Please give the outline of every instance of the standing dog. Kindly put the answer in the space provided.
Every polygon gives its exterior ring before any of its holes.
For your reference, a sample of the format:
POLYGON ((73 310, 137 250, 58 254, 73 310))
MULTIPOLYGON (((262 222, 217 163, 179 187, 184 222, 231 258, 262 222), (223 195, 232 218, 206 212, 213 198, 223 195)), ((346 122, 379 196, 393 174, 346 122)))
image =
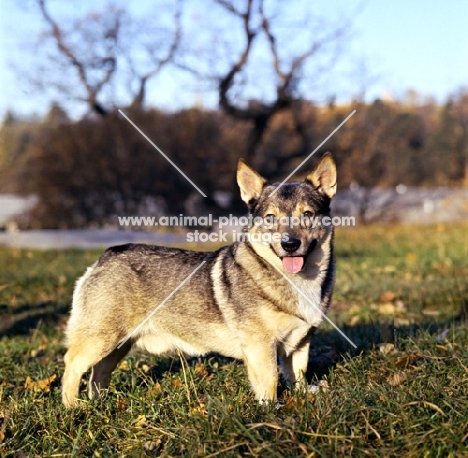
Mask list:
POLYGON ((77 282, 73 298, 73 304, 66 332, 67 351, 65 358, 62 399, 67 408, 76 405, 81 376, 92 367, 89 385, 89 398, 99 396, 100 390, 107 387, 113 370, 134 344, 156 355, 178 350, 192 356, 215 352, 244 361, 255 397, 260 401, 275 400, 278 379, 277 360, 279 356, 285 377, 292 384, 305 381, 311 337, 329 307, 335 275, 333 252, 333 226, 320 223, 329 213, 329 204, 336 191, 336 167, 331 155, 326 153, 304 182, 270 184, 242 160, 238 163, 237 180, 243 201, 247 204, 253 223, 245 227, 244 240, 210 253, 136 244, 131 244, 109 248, 77 282), (182 288, 177 287, 199 267, 182 288))

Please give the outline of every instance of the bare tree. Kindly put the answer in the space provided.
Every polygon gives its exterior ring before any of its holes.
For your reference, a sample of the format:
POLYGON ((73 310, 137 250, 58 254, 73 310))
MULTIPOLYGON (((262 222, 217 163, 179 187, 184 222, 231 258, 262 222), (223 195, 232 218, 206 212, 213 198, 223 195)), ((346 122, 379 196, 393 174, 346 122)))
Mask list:
MULTIPOLYGON (((279 38, 274 31, 274 23, 278 16, 273 14, 269 15, 265 12, 263 0, 246 0, 242 8, 236 2, 228 0, 215 0, 227 12, 241 23, 242 31, 244 38, 244 44, 237 57, 227 72, 220 76, 218 88, 220 106, 225 112, 238 119, 247 120, 252 123, 252 130, 246 153, 250 160, 254 159, 258 147, 261 143, 265 132, 272 117, 281 111, 287 109, 300 110, 301 106, 300 81, 303 76, 304 67, 307 62, 316 57, 323 51, 330 52, 330 45, 335 44, 343 38, 350 26, 349 21, 345 21, 338 27, 328 28, 326 32, 311 39, 308 44, 302 52, 295 53, 290 49, 281 51, 280 47, 287 48, 287 43, 281 43, 279 38), (262 35, 266 41, 271 60, 275 83, 275 93, 270 102, 252 102, 244 106, 232 94, 237 79, 245 70, 252 55, 253 43, 262 35)), ((307 145, 307 140, 304 136, 304 127, 300 121, 300 116, 294 116, 297 134, 301 136, 307 145)), ((305 153, 301 147, 294 156, 299 156, 305 153)), ((282 163, 285 158, 278 158, 282 163)))
POLYGON ((40 12, 47 28, 42 37, 41 44, 45 45, 46 40, 52 40, 54 47, 49 53, 33 82, 42 89, 52 89, 63 96, 86 103, 94 113, 105 115, 116 101, 116 93, 123 86, 127 87, 126 97, 132 105, 142 106, 145 100, 147 83, 152 78, 159 74, 163 68, 171 62, 178 48, 181 37, 181 1, 176 2, 172 10, 172 27, 166 27, 161 24, 152 24, 146 19, 132 18, 127 10, 111 6, 102 12, 92 12, 70 24, 54 19, 47 6, 45 0, 37 0, 40 12))
MULTIPOLYGON (((156 28, 149 23, 134 22, 131 35, 139 39, 139 44, 146 58, 146 62, 137 61, 135 55, 130 46, 123 56, 127 61, 130 72, 130 79, 135 81, 135 89, 131 105, 142 108, 146 97, 146 90, 148 81, 160 73, 164 67, 172 62, 179 49, 182 36, 182 0, 176 0, 173 15, 173 29, 171 30, 156 28), (142 34, 142 25, 144 28, 144 37, 142 34)), ((132 87, 132 80, 128 86, 132 87)))

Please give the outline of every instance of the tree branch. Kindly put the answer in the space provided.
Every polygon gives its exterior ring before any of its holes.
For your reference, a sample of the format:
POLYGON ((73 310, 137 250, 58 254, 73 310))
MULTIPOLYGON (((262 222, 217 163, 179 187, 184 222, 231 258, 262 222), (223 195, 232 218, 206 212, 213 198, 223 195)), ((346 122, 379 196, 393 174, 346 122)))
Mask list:
POLYGON ((221 107, 229 114, 239 119, 251 119, 252 115, 247 111, 239 108, 232 104, 227 94, 233 83, 235 76, 246 66, 253 41, 257 33, 250 28, 250 23, 252 11, 252 6, 253 0, 248 0, 247 5, 246 12, 242 13, 235 8, 231 3, 224 0, 216 0, 216 2, 232 13, 241 18, 243 23, 243 33, 244 31, 246 41, 245 46, 238 59, 227 73, 219 82, 219 99, 221 107))
POLYGON ((121 24, 122 11, 116 11, 112 16, 112 21, 108 24, 102 24, 103 28, 103 34, 106 44, 111 43, 107 46, 109 54, 104 56, 92 55, 88 62, 85 60, 78 58, 79 53, 66 43, 66 38, 63 31, 47 10, 45 0, 38 0, 39 8, 45 21, 50 27, 50 35, 54 40, 60 54, 64 56, 77 71, 78 77, 85 90, 88 104, 93 110, 100 115, 106 115, 108 112, 98 100, 98 95, 102 90, 111 80, 117 68, 117 58, 115 54, 115 47, 118 41, 121 24), (93 84, 90 79, 89 70, 98 70, 103 73, 98 80, 93 84))
MULTIPOLYGON (((165 56, 160 59, 155 59, 156 63, 155 68, 139 76, 139 88, 131 103, 132 105, 141 106, 143 105, 146 95, 146 89, 147 81, 158 74, 162 69, 166 65, 173 60, 179 48, 182 36, 182 24, 181 20, 182 12, 182 0, 178 0, 176 6, 174 16, 175 32, 169 48, 165 56)), ((147 48, 148 53, 152 54, 151 50, 147 48)))

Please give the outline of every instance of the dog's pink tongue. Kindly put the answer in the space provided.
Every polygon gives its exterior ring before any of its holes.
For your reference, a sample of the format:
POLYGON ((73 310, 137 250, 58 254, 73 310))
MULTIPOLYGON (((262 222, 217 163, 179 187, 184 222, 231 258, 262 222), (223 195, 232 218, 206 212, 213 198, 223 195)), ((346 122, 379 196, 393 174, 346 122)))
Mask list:
POLYGON ((296 256, 297 257, 286 257, 282 258, 283 266, 286 271, 293 274, 300 272, 303 266, 304 262, 304 258, 296 256))

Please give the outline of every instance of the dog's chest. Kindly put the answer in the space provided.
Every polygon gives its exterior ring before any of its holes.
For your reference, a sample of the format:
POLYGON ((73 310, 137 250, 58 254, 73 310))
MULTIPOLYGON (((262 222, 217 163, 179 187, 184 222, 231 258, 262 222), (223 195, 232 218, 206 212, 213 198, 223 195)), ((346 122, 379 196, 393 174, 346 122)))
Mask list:
POLYGON ((301 317, 309 326, 318 327, 322 322, 324 313, 321 309, 321 278, 309 279, 295 275, 289 275, 289 278, 292 284, 293 293, 296 297, 297 315, 301 317))

